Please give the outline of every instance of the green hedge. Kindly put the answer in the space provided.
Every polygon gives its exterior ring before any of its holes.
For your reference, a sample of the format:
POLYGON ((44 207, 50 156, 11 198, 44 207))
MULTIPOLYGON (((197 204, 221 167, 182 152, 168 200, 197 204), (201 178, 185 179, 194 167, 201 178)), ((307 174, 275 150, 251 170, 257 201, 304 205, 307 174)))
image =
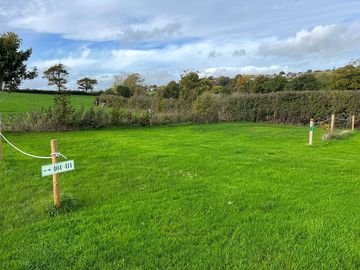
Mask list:
MULTIPOLYGON (((100 108, 91 108, 85 112, 84 109, 76 110, 68 103, 66 96, 57 96, 60 101, 64 98, 64 102, 55 102, 53 106, 36 112, 31 112, 25 115, 9 115, 4 122, 4 129, 10 131, 26 131, 67 130, 127 126, 139 126, 168 124, 190 122, 195 123, 202 122, 235 121, 265 122, 291 124, 308 124, 310 118, 320 121, 328 118, 334 113, 336 117, 349 119, 352 114, 356 116, 356 125, 360 127, 360 91, 310 91, 306 92, 281 92, 265 94, 237 94, 225 96, 217 95, 206 92, 198 97, 192 104, 174 99, 162 99, 154 97, 144 96, 133 97, 128 99, 107 95, 100 96, 100 102, 105 102, 107 106, 113 107, 111 111, 100 108)), ((342 122, 338 121, 337 126, 341 125, 348 126, 350 121, 346 120, 342 122)))
POLYGON ((1 90, 4 92, 24 93, 37 94, 52 94, 56 95, 63 94, 77 95, 84 96, 98 96, 102 94, 103 92, 104 91, 85 92, 86 91, 74 90, 63 90, 60 92, 59 92, 56 90, 50 90, 30 89, 15 89, 13 90, 1 90))
POLYGON ((265 94, 235 94, 222 96, 206 92, 201 95, 193 102, 192 106, 175 99, 160 99, 153 97, 143 96, 126 99, 114 96, 110 96, 102 95, 100 99, 107 102, 105 103, 112 107, 119 107, 130 110, 137 111, 146 111, 150 109, 155 112, 155 118, 157 114, 177 115, 187 113, 186 121, 199 122, 235 121, 268 122, 290 124, 308 124, 310 117, 318 121, 328 118, 331 114, 335 114, 338 118, 349 118, 352 114, 356 116, 357 124, 360 124, 360 91, 286 91, 284 92, 276 92, 265 94))
POLYGON ((354 114, 359 125, 360 121, 360 91, 306 91, 302 92, 281 92, 265 94, 232 95, 220 99, 221 105, 221 120, 230 121, 274 122, 279 123, 302 124, 308 124, 310 118, 317 120, 323 120, 333 114, 340 118, 346 118, 354 114))

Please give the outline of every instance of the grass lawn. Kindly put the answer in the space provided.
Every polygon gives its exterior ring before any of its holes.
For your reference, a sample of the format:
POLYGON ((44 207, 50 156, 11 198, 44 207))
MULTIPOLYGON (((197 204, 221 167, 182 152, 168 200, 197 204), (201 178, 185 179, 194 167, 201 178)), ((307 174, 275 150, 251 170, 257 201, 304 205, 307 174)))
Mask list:
POLYGON ((308 128, 300 127, 237 123, 171 127, 142 128, 60 133, 21 133, 7 135, 16 145, 35 154, 43 155, 50 152, 50 138, 58 138, 60 151, 75 161, 76 171, 61 175, 61 189, 68 207, 54 217, 49 214, 52 202, 52 177, 40 178, 40 166, 49 162, 27 158, 4 145, 4 160, 0 165, 0 269, 241 269, 360 269, 360 135, 356 134, 344 140, 320 141, 320 130, 316 131, 315 146, 307 146, 308 128))
MULTIPOLYGON (((21 93, 6 93, 2 92, 4 93, 0 93, 0 112, 4 115, 11 113, 24 113, 32 111, 37 110, 43 107, 47 108, 53 103, 54 95, 48 94, 43 94, 21 93)), ((80 106, 89 107, 94 103, 95 97, 93 96, 83 96, 71 95, 71 102, 74 107, 79 108, 80 106)))

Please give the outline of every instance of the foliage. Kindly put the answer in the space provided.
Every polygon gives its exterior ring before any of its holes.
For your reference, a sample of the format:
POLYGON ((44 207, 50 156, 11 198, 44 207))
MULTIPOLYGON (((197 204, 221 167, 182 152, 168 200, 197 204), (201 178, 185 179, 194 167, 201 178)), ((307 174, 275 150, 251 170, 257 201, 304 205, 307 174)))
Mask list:
POLYGON ((103 94, 99 96, 99 102, 104 104, 109 107, 123 107, 127 102, 126 98, 125 98, 121 96, 105 94, 103 94))
POLYGON ((284 76, 280 75, 276 75, 276 76, 270 78, 267 82, 265 88, 267 93, 273 92, 277 92, 284 91, 286 86, 288 82, 286 78, 284 76))
POLYGON ((197 72, 185 72, 185 73, 181 75, 181 78, 179 84, 180 90, 179 98, 184 101, 189 101, 191 102, 195 100, 199 94, 197 91, 196 91, 200 80, 197 72))
MULTIPOLYGON (((42 94, 49 95, 59 94, 59 92, 55 92, 54 90, 47 90, 33 89, 28 88, 24 89, 18 89, 10 91, 8 90, 3 90, 2 92, 22 93, 35 94, 42 94)), ((99 91, 93 92, 89 92, 87 93, 83 91, 77 90, 62 90, 61 93, 69 94, 73 96, 75 95, 80 96, 96 96, 100 95, 105 92, 101 90, 99 91)))
POLYGON ((215 95, 206 91, 190 104, 181 100, 171 99, 162 99, 158 96, 149 96, 145 95, 133 96, 128 99, 113 95, 103 95, 99 98, 100 104, 105 103, 107 107, 103 109, 86 107, 82 109, 68 110, 67 102, 60 102, 54 105, 47 110, 45 109, 18 116, 12 115, 6 117, 8 130, 46 130, 96 128, 116 126, 116 123, 111 122, 112 116, 111 108, 128 112, 126 118, 121 121, 122 125, 145 125, 150 124, 148 116, 149 108, 152 113, 152 125, 185 122, 238 121, 269 122, 278 123, 301 124, 307 125, 310 118, 321 120, 328 118, 333 113, 342 119, 355 114, 356 126, 360 126, 360 92, 354 91, 286 91, 263 94, 252 93, 248 94, 215 95), (54 108, 59 108, 60 112, 54 115, 54 108), (68 111, 71 111, 69 118, 64 113, 68 111), (100 110, 99 115, 95 114, 100 110))
MULTIPOLYGON (((332 90, 333 74, 333 72, 331 71, 319 71, 313 73, 317 80, 318 80, 320 87, 321 90, 332 90)), ((349 89, 345 89, 343 90, 347 90, 349 89)))
POLYGON ((244 93, 248 93, 251 91, 252 85, 252 77, 248 75, 238 75, 235 77, 236 81, 236 88, 238 92, 244 93))
POLYGON ((54 125, 60 127, 60 130, 62 126, 62 128, 67 129, 70 127, 71 123, 71 117, 75 110, 75 108, 71 105, 70 96, 68 95, 62 94, 64 95, 57 95, 54 97, 54 101, 53 106, 49 108, 49 112, 51 113, 52 120, 55 121, 54 125))
POLYGON ((360 88, 360 67, 358 66, 356 67, 352 65, 347 65, 347 66, 336 69, 333 73, 333 88, 339 90, 359 90, 360 88))
POLYGON ((291 80, 287 85, 286 89, 292 91, 316 91, 320 90, 320 84, 316 77, 311 73, 306 73, 302 75, 291 80))
POLYGON ((59 93, 62 89, 66 89, 65 85, 68 81, 68 77, 69 73, 68 72, 63 64, 59 63, 50 67, 46 70, 45 70, 43 74, 45 75, 42 77, 48 80, 48 85, 50 86, 55 85, 58 89, 59 93))
POLYGON ((268 86, 271 79, 268 77, 264 75, 260 75, 256 77, 255 78, 252 84, 251 85, 251 92, 256 93, 267 93, 271 92, 270 88, 268 86))
POLYGON ((206 122, 215 121, 219 119, 218 115, 219 111, 219 104, 218 104, 216 96, 212 94, 205 92, 197 98, 197 99, 193 104, 193 108, 195 119, 202 122, 206 122))
POLYGON ((167 98, 175 98, 175 99, 179 97, 180 93, 180 88, 179 84, 174 81, 170 81, 162 90, 162 97, 167 98))
POLYGON ((215 93, 216 94, 229 94, 228 90, 229 89, 223 86, 213 86, 211 92, 215 93))
POLYGON ((124 74, 116 76, 114 76, 114 80, 112 88, 113 92, 124 97, 130 97, 134 95, 140 95, 144 94, 145 90, 143 85, 141 84, 145 81, 141 78, 141 75, 137 73, 133 73, 131 74, 124 74))
POLYGON ((22 41, 15 32, 8 32, 0 35, 0 91, 4 89, 14 90, 18 88, 22 81, 26 79, 34 79, 37 75, 37 69, 33 68, 31 71, 27 71, 26 61, 28 60, 32 53, 32 49, 20 50, 21 45, 22 41))
POLYGON ((84 78, 77 80, 77 84, 79 85, 78 89, 83 90, 87 93, 89 91, 93 91, 94 87, 97 83, 97 81, 96 79, 92 79, 87 77, 84 77, 84 78))
POLYGON ((214 79, 214 86, 220 86, 224 87, 228 85, 230 82, 230 78, 226 76, 221 76, 219 77, 214 79))
POLYGON ((122 97, 126 98, 130 98, 133 94, 133 93, 129 87, 124 85, 117 85, 113 86, 113 87, 115 94, 116 94, 122 97))

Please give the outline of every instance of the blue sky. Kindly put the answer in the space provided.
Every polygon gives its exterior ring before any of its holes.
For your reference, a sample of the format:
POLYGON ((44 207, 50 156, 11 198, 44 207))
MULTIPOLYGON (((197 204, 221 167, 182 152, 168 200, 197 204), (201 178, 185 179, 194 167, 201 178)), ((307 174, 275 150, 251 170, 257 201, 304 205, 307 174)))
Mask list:
MULTIPOLYGON (((24 48, 33 47, 33 54, 28 65, 38 67, 41 72, 52 64, 61 62, 67 66, 71 74, 68 88, 75 88, 76 79, 85 76, 98 78, 100 88, 110 87, 114 75, 136 72, 142 74, 147 83, 163 84, 173 79, 178 80, 183 70, 196 70, 205 76, 234 75, 241 73, 257 74, 262 73, 272 74, 281 71, 303 71, 309 69, 330 69, 344 65, 354 58, 360 58, 360 1, 348 0, 310 0, 241 1, 231 0, 227 1, 211 0, 206 1, 124 0, 105 0, 101 1, 85 0, 62 0, 54 1, 32 0, 0 0, 0 31, 15 31, 22 37, 24 48)), ((34 80, 25 82, 23 87, 38 88, 49 88, 41 77, 34 80)))

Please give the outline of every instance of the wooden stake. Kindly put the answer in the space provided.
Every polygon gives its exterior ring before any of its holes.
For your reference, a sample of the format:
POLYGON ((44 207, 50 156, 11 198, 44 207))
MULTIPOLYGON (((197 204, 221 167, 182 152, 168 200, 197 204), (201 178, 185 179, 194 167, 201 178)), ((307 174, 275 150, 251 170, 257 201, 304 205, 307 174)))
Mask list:
POLYGON ((355 128, 355 117, 353 114, 352 119, 352 132, 355 128))
POLYGON ((314 127, 314 123, 313 119, 310 119, 310 124, 309 139, 309 145, 313 145, 313 141, 314 127))
MULTIPOLYGON (((54 200, 54 204, 55 208, 61 207, 60 206, 60 175, 58 174, 54 174, 53 177, 53 186, 54 200)), ((52 164, 58 163, 58 156, 54 153, 58 153, 58 147, 57 140, 53 139, 52 141, 51 139, 51 148, 52 160, 52 164)))
POLYGON ((331 117, 331 121, 330 134, 333 134, 334 133, 335 121, 335 117, 334 113, 331 117))

